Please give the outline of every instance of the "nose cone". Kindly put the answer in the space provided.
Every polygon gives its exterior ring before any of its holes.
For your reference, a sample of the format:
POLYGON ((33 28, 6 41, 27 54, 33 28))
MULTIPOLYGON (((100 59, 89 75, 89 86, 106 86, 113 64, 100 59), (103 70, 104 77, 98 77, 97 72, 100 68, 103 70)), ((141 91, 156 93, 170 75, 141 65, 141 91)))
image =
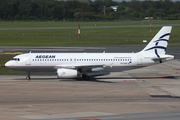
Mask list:
POLYGON ((11 61, 9 61, 5 63, 5 67, 7 68, 13 65, 9 62, 11 61))

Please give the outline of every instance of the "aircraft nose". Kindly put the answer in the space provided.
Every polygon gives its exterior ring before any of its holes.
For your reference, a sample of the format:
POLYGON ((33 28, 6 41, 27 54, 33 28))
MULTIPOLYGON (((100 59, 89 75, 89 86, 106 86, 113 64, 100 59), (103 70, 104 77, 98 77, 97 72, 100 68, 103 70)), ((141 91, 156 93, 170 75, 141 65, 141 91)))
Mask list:
POLYGON ((9 61, 5 63, 5 67, 7 67, 11 66, 9 61))

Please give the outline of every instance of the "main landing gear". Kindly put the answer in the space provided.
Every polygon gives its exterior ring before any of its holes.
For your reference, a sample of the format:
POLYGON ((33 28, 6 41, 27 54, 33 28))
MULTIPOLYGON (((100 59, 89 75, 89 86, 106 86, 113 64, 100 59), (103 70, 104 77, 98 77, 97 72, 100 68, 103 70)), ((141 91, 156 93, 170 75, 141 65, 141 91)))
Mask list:
POLYGON ((90 80, 90 78, 87 74, 87 71, 82 69, 80 69, 76 70, 80 73, 80 76, 78 76, 83 78, 83 80, 90 80))
POLYGON ((82 74, 82 78, 85 80, 90 80, 90 77, 88 75, 84 74, 82 74))
POLYGON ((31 79, 30 74, 30 72, 27 72, 27 74, 26 79, 29 80, 31 79))

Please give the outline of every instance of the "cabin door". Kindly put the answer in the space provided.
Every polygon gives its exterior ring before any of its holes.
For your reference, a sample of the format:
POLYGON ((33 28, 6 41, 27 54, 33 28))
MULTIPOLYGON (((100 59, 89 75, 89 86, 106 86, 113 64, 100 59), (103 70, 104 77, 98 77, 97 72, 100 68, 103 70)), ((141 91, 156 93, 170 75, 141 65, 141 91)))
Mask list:
POLYGON ((31 56, 30 55, 26 55, 25 65, 26 64, 27 65, 31 65, 31 56))

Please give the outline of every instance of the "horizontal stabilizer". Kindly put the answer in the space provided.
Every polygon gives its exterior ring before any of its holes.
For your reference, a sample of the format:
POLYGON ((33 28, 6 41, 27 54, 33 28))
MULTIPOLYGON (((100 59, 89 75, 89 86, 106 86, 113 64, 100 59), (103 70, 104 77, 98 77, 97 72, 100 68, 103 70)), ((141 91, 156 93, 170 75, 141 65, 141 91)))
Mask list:
POLYGON ((159 61, 164 62, 169 60, 173 60, 174 58, 174 56, 172 55, 163 55, 159 58, 156 57, 151 59, 154 60, 152 61, 159 62, 159 61))

